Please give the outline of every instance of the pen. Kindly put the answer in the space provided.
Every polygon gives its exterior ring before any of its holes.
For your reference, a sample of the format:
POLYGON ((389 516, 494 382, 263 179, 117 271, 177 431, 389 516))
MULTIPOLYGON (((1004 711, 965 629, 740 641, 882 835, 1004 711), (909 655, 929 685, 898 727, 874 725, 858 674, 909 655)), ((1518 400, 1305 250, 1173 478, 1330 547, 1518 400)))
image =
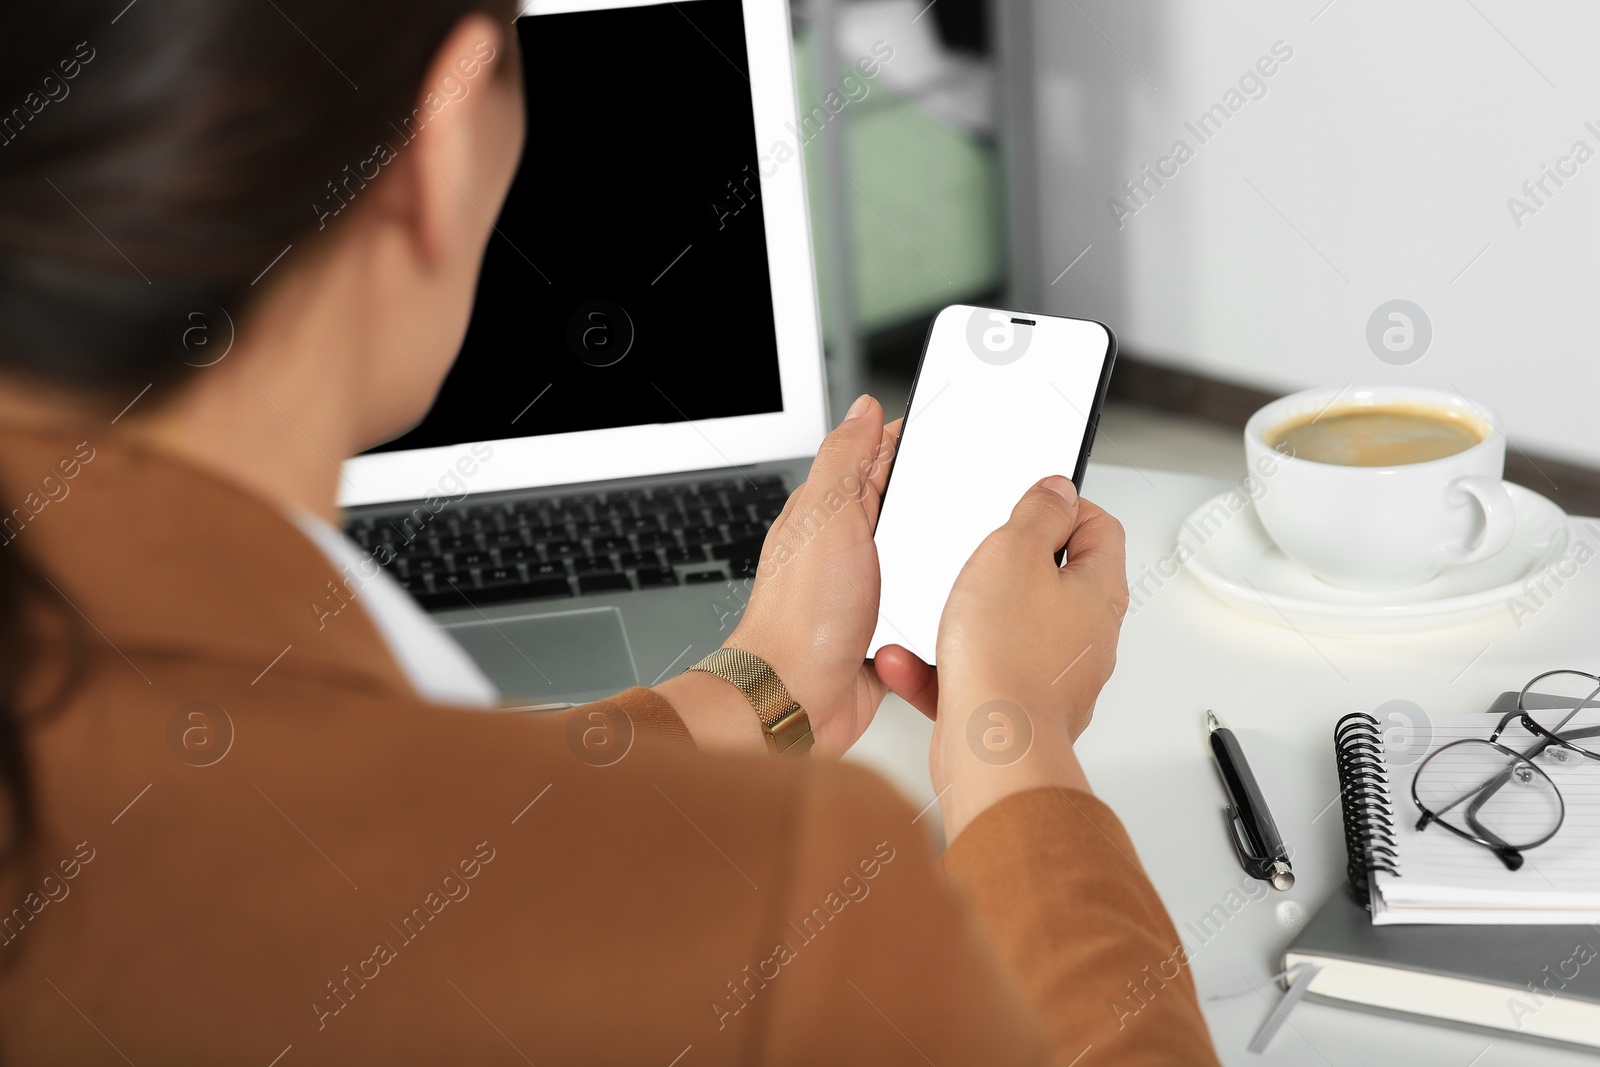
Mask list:
POLYGON ((1231 839, 1241 864, 1250 876, 1267 882, 1280 891, 1291 889, 1295 881, 1285 846, 1235 734, 1223 725, 1214 712, 1207 710, 1206 723, 1210 745, 1231 804, 1225 811, 1231 839))

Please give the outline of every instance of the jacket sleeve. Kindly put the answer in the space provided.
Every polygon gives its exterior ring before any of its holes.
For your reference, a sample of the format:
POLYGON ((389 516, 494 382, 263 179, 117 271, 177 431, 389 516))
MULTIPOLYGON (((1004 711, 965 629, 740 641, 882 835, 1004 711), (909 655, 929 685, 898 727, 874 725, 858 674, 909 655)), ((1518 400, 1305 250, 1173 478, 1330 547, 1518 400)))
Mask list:
POLYGON ((941 876, 929 836, 930 826, 888 783, 857 765, 817 763, 804 775, 784 817, 774 821, 774 832, 783 835, 787 867, 751 955, 754 967, 735 976, 725 1003, 736 1012, 726 1023, 742 1030, 738 1062, 789 1067, 850 1063, 911 1066, 977 1064, 993 1067, 1054 1063, 1046 1034, 972 916, 941 876))
MULTIPOLYGON (((608 698, 562 712, 567 717, 591 720, 600 731, 595 735, 597 743, 610 743, 617 730, 625 731, 630 741, 635 738, 682 748, 696 748, 690 732, 670 703, 650 689, 636 686, 608 698)), ((577 743, 585 743, 580 735, 577 743)))
POLYGON ((1070 1063, 1088 1047, 1094 1050, 1093 1063, 1214 1065, 1218 1062, 1198 1002, 1183 947, 1122 826, 1110 809, 1090 794, 1075 790, 1037 789, 1009 797, 976 818, 947 851, 942 863, 951 882, 966 896, 991 945, 1050 1034, 1060 1062, 1070 1063))
MULTIPOLYGON (((1217 1065, 1180 941, 1118 818, 1093 795, 1075 790, 1034 790, 1008 798, 980 815, 944 854, 942 879, 925 823, 886 782, 853 766, 817 762, 805 776, 793 811, 772 812, 772 832, 792 838, 790 868, 747 967, 729 983, 720 1025, 737 1029, 749 1063, 808 1065, 822 1062, 1040 1064, 1070 1065, 1092 1048, 1094 1063, 1217 1065)), ((621 711, 645 739, 692 748, 693 740, 670 704, 648 689, 635 688, 585 708, 621 711)))

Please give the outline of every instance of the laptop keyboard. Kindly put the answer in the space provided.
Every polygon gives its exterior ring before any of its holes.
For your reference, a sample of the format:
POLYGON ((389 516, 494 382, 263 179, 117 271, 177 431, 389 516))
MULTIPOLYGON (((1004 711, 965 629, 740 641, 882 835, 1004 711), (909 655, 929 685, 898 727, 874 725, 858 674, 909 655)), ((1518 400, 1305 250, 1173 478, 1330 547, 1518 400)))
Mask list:
POLYGON ((387 571, 426 609, 438 610, 494 603, 666 587, 752 576, 767 529, 783 508, 788 493, 777 474, 689 481, 647 488, 509 499, 496 503, 473 502, 471 497, 431 515, 426 509, 363 515, 349 521, 346 534, 380 561, 390 556, 377 548, 386 542, 394 552, 387 571))

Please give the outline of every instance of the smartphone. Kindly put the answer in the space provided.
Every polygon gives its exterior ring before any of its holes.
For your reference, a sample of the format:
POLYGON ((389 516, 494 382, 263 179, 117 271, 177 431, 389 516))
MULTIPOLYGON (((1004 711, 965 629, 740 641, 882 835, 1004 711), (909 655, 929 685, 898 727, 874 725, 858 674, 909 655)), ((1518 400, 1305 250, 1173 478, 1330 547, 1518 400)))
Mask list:
POLYGON ((869 659, 885 644, 900 644, 933 665, 940 616, 958 574, 983 539, 1006 522, 1017 501, 1036 481, 1053 474, 1068 474, 1080 490, 1115 358, 1115 339, 1108 327, 1095 321, 958 305, 942 310, 931 325, 908 402, 900 441, 875 530, 882 579, 878 623, 868 651, 869 659))

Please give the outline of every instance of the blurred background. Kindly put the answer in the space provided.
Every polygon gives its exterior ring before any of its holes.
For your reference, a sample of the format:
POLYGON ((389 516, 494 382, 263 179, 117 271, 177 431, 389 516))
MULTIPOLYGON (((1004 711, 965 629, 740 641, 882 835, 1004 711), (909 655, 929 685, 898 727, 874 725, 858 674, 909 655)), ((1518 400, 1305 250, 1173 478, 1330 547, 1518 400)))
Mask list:
POLYGON ((943 305, 965 301, 1104 320, 1118 334, 1121 352, 1095 458, 1102 462, 1238 477, 1244 417, 1269 398, 1312 385, 1411 384, 1454 388, 1495 409, 1509 440, 1507 475, 1581 514, 1600 514, 1600 419, 1596 418, 1595 302, 1600 208, 1600 78, 1585 49, 1600 36, 1600 5, 1569 0, 1517 5, 1509 0, 1274 0, 793 0, 802 115, 806 115, 812 219, 835 411, 864 389, 902 406, 929 319, 943 305), (856 65, 883 43, 893 51, 870 79, 856 65))

